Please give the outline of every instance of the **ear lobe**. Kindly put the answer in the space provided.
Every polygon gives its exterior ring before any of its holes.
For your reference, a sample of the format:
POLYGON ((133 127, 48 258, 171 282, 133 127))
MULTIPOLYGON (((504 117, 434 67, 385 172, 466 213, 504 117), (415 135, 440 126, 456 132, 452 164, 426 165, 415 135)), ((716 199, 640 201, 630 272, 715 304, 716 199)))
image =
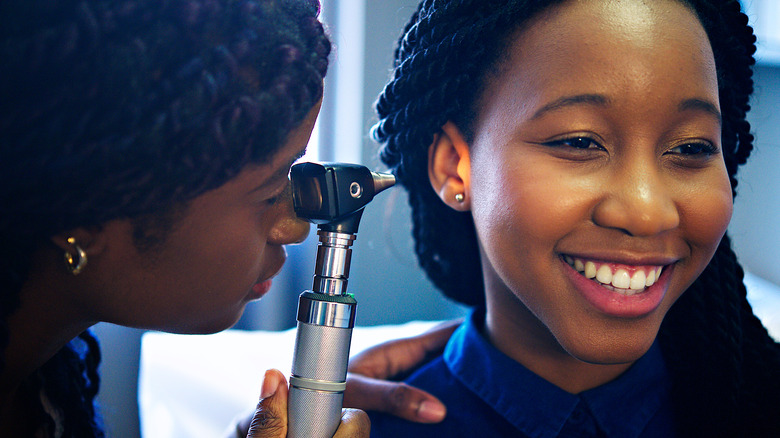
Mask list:
POLYGON ((470 169, 469 146, 454 123, 449 120, 435 136, 433 142, 429 148, 428 161, 428 169, 429 177, 432 187, 445 204, 458 211, 470 211, 470 169))
POLYGON ((74 245, 77 245, 89 256, 100 254, 105 249, 106 239, 102 228, 98 227, 92 228, 77 228, 52 236, 51 241, 58 247, 64 251, 75 254, 75 250, 74 245), (73 243, 68 241, 72 237, 73 243))

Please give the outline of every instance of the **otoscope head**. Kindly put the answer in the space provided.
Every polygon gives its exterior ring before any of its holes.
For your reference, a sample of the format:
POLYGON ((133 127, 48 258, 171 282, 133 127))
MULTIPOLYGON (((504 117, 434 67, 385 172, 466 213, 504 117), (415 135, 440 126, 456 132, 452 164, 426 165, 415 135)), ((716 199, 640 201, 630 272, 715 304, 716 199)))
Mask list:
POLYGON ((295 212, 300 218, 316 224, 337 227, 346 225, 346 232, 355 233, 363 209, 373 198, 378 193, 394 185, 396 180, 393 175, 373 172, 363 165, 343 163, 320 163, 306 162, 293 165, 290 174, 295 212))

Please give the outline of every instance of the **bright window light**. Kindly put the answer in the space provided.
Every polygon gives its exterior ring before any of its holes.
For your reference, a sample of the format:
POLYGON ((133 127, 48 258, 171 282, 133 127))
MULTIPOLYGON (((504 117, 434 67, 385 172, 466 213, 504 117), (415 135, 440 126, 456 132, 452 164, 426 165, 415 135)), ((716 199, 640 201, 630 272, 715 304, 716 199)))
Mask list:
POLYGON ((319 118, 315 123, 309 142, 308 142, 305 154, 297 162, 319 161, 319 129, 320 123, 319 118))

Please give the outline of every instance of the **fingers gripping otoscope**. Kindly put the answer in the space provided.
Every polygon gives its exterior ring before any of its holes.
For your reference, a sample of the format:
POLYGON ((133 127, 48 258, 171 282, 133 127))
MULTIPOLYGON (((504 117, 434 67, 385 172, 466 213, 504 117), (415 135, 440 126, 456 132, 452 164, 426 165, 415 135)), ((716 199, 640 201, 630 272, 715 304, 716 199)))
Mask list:
POLYGON ((297 315, 297 330, 292 369, 288 410, 289 425, 288 438, 331 438, 340 422, 351 338, 357 302, 347 291, 351 254, 363 210, 376 194, 396 184, 394 175, 373 172, 364 166, 341 163, 300 163, 293 166, 290 174, 295 212, 301 218, 318 225, 319 242, 312 289, 300 294, 297 315))

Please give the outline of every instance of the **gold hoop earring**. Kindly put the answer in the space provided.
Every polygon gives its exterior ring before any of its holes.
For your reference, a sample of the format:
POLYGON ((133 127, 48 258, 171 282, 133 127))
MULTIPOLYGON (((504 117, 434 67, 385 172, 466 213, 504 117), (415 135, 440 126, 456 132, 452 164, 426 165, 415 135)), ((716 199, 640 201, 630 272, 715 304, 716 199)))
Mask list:
POLYGON ((465 199, 465 197, 463 193, 456 193, 454 197, 457 202, 459 203, 463 203, 465 199))
POLYGON ((69 272, 75 276, 82 272, 87 263, 87 256, 84 250, 80 246, 76 244, 75 238, 69 237, 67 240, 68 243, 73 246, 77 253, 77 255, 75 258, 70 252, 66 251, 64 254, 64 258, 69 272))

